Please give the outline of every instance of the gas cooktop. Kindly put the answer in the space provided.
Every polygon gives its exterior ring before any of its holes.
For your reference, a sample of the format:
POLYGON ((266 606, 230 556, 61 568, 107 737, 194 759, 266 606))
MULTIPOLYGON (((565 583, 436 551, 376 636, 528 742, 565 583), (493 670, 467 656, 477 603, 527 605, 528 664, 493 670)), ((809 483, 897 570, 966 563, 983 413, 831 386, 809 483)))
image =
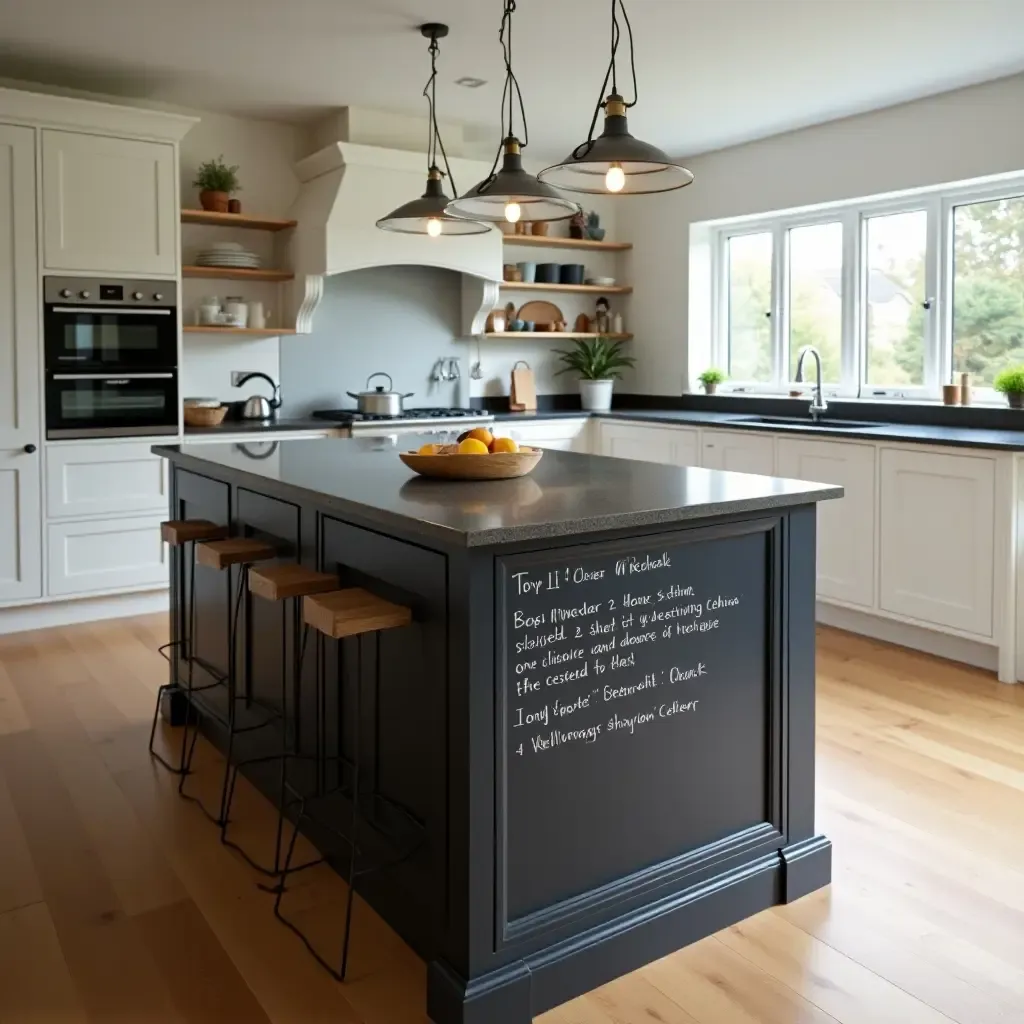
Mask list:
POLYGON ((494 418, 484 410, 454 407, 405 408, 400 415, 396 416, 362 413, 352 409, 322 410, 312 412, 314 418, 328 420, 344 425, 355 425, 365 423, 381 423, 403 425, 425 422, 434 423, 450 421, 474 420, 478 422, 489 422, 494 418))

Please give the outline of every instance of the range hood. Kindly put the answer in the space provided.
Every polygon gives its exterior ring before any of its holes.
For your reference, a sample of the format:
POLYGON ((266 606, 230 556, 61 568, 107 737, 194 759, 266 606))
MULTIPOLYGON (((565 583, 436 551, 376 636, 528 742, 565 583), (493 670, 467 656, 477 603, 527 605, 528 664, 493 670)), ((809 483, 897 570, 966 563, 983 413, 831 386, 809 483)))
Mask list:
MULTIPOLYGON (((290 215, 298 221, 291 243, 291 264, 299 280, 338 274, 365 268, 398 265, 419 265, 446 269, 490 282, 499 282, 502 276, 502 235, 497 229, 478 235, 434 238, 383 231, 376 227, 376 221, 387 212, 423 193, 427 181, 423 154, 351 142, 333 142, 295 165, 302 189, 290 215)), ((452 171, 463 189, 487 176, 489 165, 477 160, 451 159, 452 171)))

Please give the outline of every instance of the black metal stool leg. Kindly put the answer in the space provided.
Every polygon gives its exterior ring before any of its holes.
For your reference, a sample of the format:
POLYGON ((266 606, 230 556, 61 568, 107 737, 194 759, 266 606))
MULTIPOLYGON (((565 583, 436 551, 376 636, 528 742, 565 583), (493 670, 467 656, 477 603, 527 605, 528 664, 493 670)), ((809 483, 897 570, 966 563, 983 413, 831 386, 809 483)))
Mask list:
MULTIPOLYGON (((353 761, 352 777, 352 811, 350 831, 350 852, 344 936, 340 972, 340 980, 344 981, 347 973, 358 854, 357 831, 359 815, 361 736, 362 729, 361 716, 362 662, 363 651, 362 634, 357 636, 357 670, 355 674, 353 761)), ((341 647, 339 643, 339 664, 341 659, 341 647)))

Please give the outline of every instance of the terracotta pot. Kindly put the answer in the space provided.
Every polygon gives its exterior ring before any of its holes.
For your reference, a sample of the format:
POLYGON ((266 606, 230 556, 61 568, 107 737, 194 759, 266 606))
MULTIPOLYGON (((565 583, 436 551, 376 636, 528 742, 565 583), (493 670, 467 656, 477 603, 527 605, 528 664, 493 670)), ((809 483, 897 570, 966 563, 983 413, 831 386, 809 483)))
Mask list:
POLYGON ((1007 392, 1006 396, 1009 407, 1016 409, 1024 409, 1024 393, 1020 392, 1007 392))
POLYGON ((717 382, 707 382, 702 384, 706 395, 711 395, 716 393, 717 386, 717 382))
POLYGON ((229 212, 229 195, 227 192, 207 190, 202 190, 199 195, 200 202, 203 209, 207 211, 225 213, 229 212))
POLYGON ((534 236, 547 236, 549 229, 549 222, 545 221, 536 221, 531 223, 531 231, 534 236))

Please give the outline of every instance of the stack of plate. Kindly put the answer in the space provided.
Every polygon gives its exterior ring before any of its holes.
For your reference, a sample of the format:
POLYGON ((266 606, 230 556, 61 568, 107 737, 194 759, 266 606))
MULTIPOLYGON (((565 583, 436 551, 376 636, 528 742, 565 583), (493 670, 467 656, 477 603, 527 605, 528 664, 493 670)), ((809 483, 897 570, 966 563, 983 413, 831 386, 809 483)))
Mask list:
POLYGON ((261 259, 259 255, 246 249, 239 243, 214 243, 196 255, 195 264, 199 266, 241 269, 259 269, 261 265, 261 259))

